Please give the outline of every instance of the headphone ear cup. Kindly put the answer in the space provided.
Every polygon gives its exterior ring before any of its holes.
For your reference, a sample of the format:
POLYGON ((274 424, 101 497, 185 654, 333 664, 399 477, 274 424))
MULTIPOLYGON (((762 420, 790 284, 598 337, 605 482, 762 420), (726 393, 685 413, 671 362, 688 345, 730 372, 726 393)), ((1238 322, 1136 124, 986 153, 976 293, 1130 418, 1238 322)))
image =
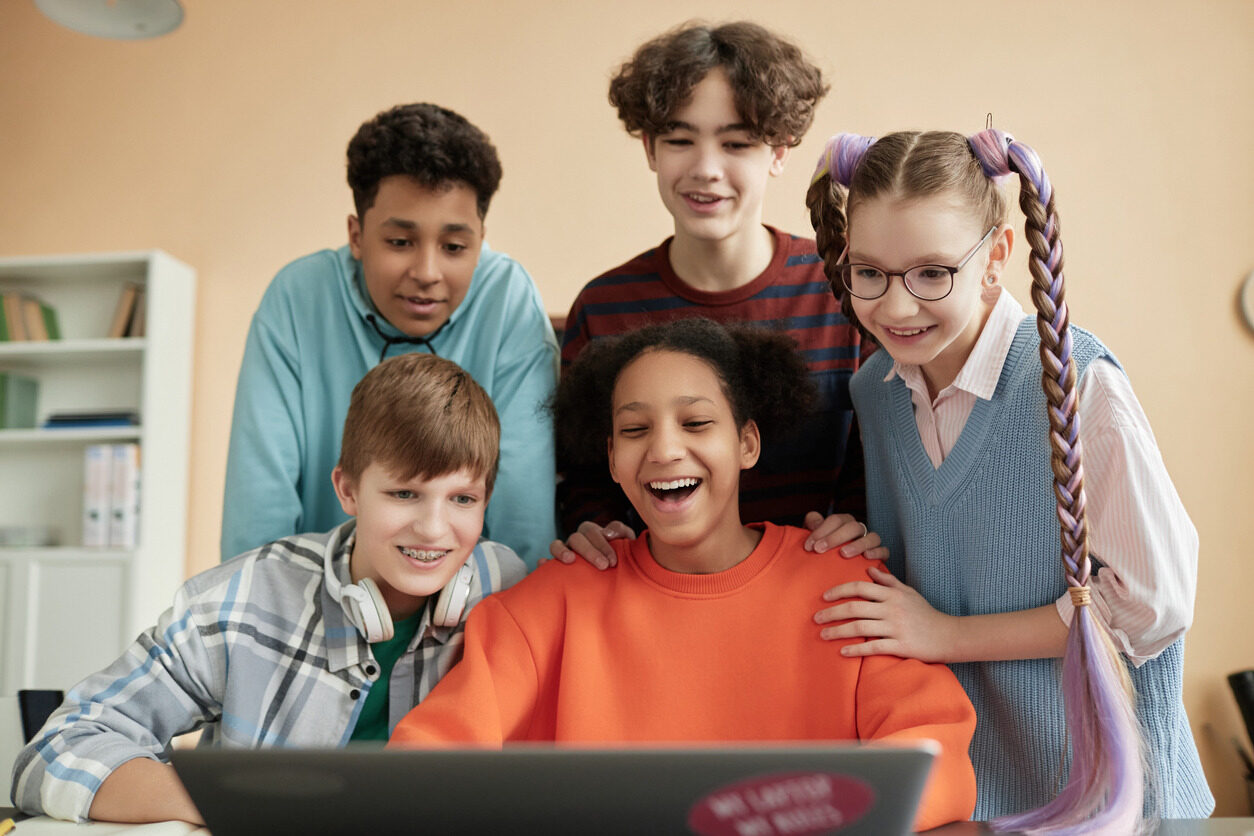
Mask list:
POLYGON ((364 578, 357 583, 343 587, 343 594, 350 600, 350 608, 357 622, 357 626, 364 633, 369 644, 390 640, 394 635, 394 628, 390 612, 376 583, 371 578, 364 578))
POLYGON ((460 622, 468 600, 474 576, 473 568, 467 563, 461 566, 455 576, 440 592, 432 619, 434 626, 454 627, 460 622))

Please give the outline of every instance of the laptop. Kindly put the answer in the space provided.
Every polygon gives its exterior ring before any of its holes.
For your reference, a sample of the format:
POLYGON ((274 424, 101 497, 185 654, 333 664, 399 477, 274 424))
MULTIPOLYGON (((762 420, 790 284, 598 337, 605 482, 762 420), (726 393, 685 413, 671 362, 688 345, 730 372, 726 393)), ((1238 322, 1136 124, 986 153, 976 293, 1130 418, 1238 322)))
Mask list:
POLYGON ((705 836, 763 836, 838 833, 844 836, 889 836, 909 833, 937 745, 925 741, 913 746, 812 743, 751 744, 605 748, 518 744, 499 749, 386 750, 378 747, 335 749, 194 749, 173 751, 173 764, 210 829, 215 835, 404 832, 431 834, 491 833, 698 834, 705 836))

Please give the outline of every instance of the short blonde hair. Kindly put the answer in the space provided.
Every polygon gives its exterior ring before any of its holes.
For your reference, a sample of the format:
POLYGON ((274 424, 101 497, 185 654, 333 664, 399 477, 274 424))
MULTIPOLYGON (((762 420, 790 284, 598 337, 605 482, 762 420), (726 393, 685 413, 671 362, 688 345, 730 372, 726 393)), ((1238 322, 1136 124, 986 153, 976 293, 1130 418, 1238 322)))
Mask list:
POLYGON ((339 467, 350 479, 358 479, 369 465, 376 462, 401 479, 432 478, 464 469, 484 478, 488 493, 492 490, 498 466, 500 437, 499 419, 491 399, 470 374, 451 361, 430 354, 412 353, 391 357, 369 371, 354 387, 343 429, 339 467))

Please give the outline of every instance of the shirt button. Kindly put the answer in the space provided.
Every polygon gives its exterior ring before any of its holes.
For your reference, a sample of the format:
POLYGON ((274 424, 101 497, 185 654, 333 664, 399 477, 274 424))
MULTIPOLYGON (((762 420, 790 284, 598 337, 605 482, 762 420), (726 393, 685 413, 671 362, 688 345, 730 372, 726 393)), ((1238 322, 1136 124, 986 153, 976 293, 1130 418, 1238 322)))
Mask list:
POLYGON ((359 698, 361 693, 359 689, 354 688, 348 693, 351 699, 355 700, 359 698))
POLYGON ((376 674, 377 670, 376 666, 372 664, 367 664, 364 669, 366 674, 372 677, 376 674))

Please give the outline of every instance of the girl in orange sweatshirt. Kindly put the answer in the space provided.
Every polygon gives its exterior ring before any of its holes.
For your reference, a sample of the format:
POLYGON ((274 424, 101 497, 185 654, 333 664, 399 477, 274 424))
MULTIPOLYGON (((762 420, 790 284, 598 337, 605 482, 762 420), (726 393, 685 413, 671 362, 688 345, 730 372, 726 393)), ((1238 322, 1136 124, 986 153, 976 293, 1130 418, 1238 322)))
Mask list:
POLYGON ((560 384, 555 406, 559 440, 572 454, 604 462, 648 527, 637 540, 614 541, 618 566, 601 572, 588 563, 546 562, 516 586, 482 601, 467 620, 464 658, 395 729, 392 744, 413 745, 454 742, 499 744, 507 741, 622 742, 838 740, 937 740, 941 745, 915 826, 923 828, 971 816, 976 786, 967 752, 976 718, 963 689, 945 666, 887 656, 843 657, 840 642, 823 641, 803 605, 837 583, 869 578, 866 558, 838 559, 803 550, 808 531, 766 523, 744 526, 739 517, 739 473, 756 463, 763 439, 796 422, 815 398, 804 364, 786 337, 755 329, 732 329, 701 319, 683 319, 596 342, 585 349, 560 384))

